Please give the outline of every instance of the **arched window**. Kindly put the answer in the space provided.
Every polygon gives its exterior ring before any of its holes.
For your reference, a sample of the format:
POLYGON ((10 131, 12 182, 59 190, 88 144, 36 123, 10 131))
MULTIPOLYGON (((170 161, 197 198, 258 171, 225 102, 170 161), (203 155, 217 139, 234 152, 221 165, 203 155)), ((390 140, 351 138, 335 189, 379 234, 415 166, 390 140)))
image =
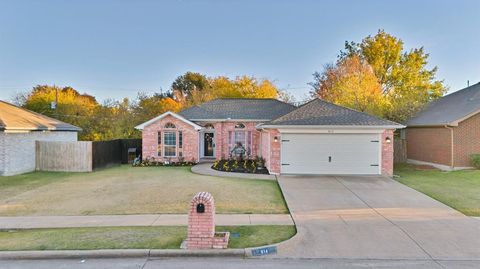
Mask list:
POLYGON ((241 123, 237 123, 235 126, 235 129, 244 129, 245 127, 245 125, 241 123))
POLYGON ((206 129, 214 129, 214 125, 210 123, 208 123, 203 127, 206 129))
POLYGON ((169 122, 165 124, 164 128, 173 129, 177 127, 173 124, 173 123, 169 122))

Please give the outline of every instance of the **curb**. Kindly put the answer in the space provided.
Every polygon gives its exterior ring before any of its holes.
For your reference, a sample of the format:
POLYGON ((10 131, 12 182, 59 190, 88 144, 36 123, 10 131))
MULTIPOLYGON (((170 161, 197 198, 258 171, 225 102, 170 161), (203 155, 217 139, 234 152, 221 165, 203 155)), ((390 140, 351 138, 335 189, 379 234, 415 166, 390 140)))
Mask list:
POLYGON ((231 257, 246 258, 246 249, 198 250, 165 249, 105 249, 103 250, 66 250, 24 251, 0 251, 0 260, 30 260, 53 259, 84 259, 107 258, 150 258, 173 257, 231 257))

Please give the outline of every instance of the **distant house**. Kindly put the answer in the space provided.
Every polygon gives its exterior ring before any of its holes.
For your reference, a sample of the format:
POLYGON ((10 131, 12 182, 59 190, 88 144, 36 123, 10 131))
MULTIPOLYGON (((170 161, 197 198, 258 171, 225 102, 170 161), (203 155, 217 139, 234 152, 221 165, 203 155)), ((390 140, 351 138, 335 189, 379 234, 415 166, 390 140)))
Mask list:
POLYGON ((77 133, 82 130, 77 127, 46 116, 21 108, 0 100, 0 175, 5 176, 18 174, 35 170, 35 141, 77 141, 77 133))
POLYGON ((406 136, 407 144, 407 157, 410 162, 428 164, 432 165, 444 170, 460 169, 471 167, 470 154, 480 153, 480 83, 479 83, 450 94, 443 97, 433 102, 428 105, 414 117, 407 122, 406 136))
POLYGON ((235 146, 242 145, 250 158, 260 156, 265 159, 267 167, 272 174, 376 174, 393 175, 393 131, 404 126, 357 111, 336 105, 319 99, 315 99, 299 107, 294 106, 274 99, 252 99, 246 98, 230 99, 226 98, 213 100, 198 106, 188 108, 178 113, 167 112, 136 127, 142 131, 143 158, 154 159, 162 162, 166 161, 214 159, 229 158, 235 146))

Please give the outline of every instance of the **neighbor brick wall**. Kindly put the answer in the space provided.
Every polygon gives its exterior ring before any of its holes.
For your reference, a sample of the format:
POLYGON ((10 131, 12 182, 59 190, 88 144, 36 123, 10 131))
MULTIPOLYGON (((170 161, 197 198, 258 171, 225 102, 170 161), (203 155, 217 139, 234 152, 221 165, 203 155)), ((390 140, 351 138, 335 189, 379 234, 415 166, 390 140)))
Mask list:
POLYGON ((454 167, 471 167, 470 156, 472 154, 480 153, 480 114, 477 114, 459 123, 459 126, 453 127, 454 131, 454 167))
POLYGON ((0 132, 0 176, 2 175, 5 168, 5 148, 4 133, 2 132, 0 132))
POLYGON ((215 131, 216 151, 216 159, 224 159, 229 158, 230 154, 229 147, 229 139, 228 135, 230 131, 234 132, 236 123, 241 123, 245 125, 245 129, 240 129, 246 131, 252 131, 252 143, 251 154, 253 158, 259 154, 260 146, 260 132, 255 127, 261 122, 218 122, 214 124, 215 131))
POLYGON ((393 175, 394 155, 394 130, 385 130, 382 134, 382 175, 391 176, 393 175), (391 141, 390 143, 387 143, 386 140, 387 137, 389 137, 391 141))
POLYGON ((199 135, 192 125, 188 124, 181 120, 168 114, 167 116, 145 127, 142 133, 142 158, 144 159, 148 158, 163 162, 168 159, 172 161, 178 161, 178 151, 180 150, 178 147, 178 132, 177 135, 177 157, 163 157, 164 154, 162 146, 162 156, 158 156, 157 152, 158 140, 158 131, 162 131, 162 145, 164 142, 163 131, 182 131, 183 141, 183 157, 185 161, 198 161, 198 152, 199 154, 198 143, 199 135), (169 122, 173 123, 177 127, 174 129, 165 129, 164 125, 169 122))
POLYGON ((36 163, 35 161, 36 155, 35 141, 77 141, 77 132, 53 131, 55 132, 37 132, 15 133, 6 133, 4 132, 0 133, 0 149, 0 158, 4 160, 0 162, 3 163, 3 169, 0 164, 0 175, 14 175, 34 171, 36 163))
POLYGON ((407 153, 407 158, 415 160, 428 162, 450 166, 451 164, 451 131, 444 127, 410 127, 406 129, 407 153))

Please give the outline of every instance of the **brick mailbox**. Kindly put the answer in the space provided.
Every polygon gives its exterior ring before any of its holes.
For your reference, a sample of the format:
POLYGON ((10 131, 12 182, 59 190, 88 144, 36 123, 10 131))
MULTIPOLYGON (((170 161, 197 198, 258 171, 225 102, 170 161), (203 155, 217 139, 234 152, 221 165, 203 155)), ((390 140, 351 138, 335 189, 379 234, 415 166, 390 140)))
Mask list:
POLYGON ((227 248, 230 232, 215 232, 215 208, 213 196, 207 192, 201 192, 194 196, 190 205, 188 220, 188 228, 187 249, 223 249, 227 248))

